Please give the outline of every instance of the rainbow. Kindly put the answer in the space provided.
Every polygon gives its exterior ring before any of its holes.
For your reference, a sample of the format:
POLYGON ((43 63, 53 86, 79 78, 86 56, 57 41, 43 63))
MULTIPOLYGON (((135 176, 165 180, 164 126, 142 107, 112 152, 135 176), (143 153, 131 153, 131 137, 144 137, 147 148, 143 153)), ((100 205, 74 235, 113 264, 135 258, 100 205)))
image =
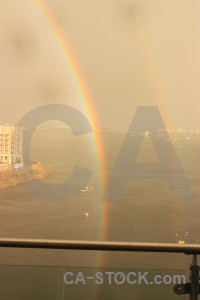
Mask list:
MULTIPOLYGON (((57 43, 59 44, 65 59, 67 67, 70 71, 73 84, 76 90, 78 90, 79 95, 80 99, 92 128, 93 136, 94 143, 97 155, 97 170, 100 170, 98 175, 99 179, 99 209, 100 213, 99 228, 99 239, 101 240, 106 239, 107 227, 108 220, 107 219, 107 207, 106 202, 103 202, 102 197, 103 191, 107 181, 105 164, 104 149, 100 131, 99 128, 98 119, 89 92, 85 83, 76 59, 71 50, 68 42, 60 27, 58 25, 55 19, 52 15, 49 10, 44 4, 41 0, 35 0, 36 5, 41 14, 45 19, 48 25, 53 32, 57 43)), ((97 267, 101 265, 104 260, 104 255, 100 253, 96 256, 97 263, 97 267)), ((91 299, 95 299, 95 298, 99 291, 100 290, 96 289, 91 291, 91 299)))
POLYGON ((174 121, 175 117, 170 106, 169 99, 170 101, 169 88, 166 87, 166 83, 163 79, 164 76, 161 71, 162 67, 159 62, 158 56, 156 56, 156 50, 151 35, 148 31, 148 28, 145 28, 145 21, 140 18, 136 17, 137 25, 139 29, 139 34, 138 39, 141 50, 141 54, 145 62, 146 68, 148 70, 150 70, 151 76, 150 76, 151 83, 154 88, 155 93, 155 97, 159 102, 159 110, 161 110, 161 114, 167 129, 168 128, 172 128, 174 121))
MULTIPOLYGON (((67 68, 70 72, 73 83, 75 88, 78 92, 80 99, 86 113, 87 117, 90 122, 92 127, 94 143, 97 155, 97 168, 99 172, 100 192, 99 194, 100 208, 99 240, 106 240, 108 220, 107 206, 106 202, 103 202, 101 198, 103 191, 107 181, 106 174, 106 168, 103 143, 99 128, 98 118, 92 102, 92 98, 89 92, 78 65, 77 60, 72 51, 65 35, 48 9, 42 0, 34 0, 35 3, 42 16, 46 21, 48 26, 52 30, 56 43, 59 44, 61 51, 64 56, 67 68)), ((164 118, 165 124, 169 127, 173 123, 172 120, 174 116, 169 114, 170 111, 169 106, 169 96, 163 81, 160 70, 161 68, 155 54, 155 50, 152 45, 153 43, 150 38, 149 34, 144 26, 144 22, 137 19, 140 31, 138 39, 141 47, 141 52, 145 60, 147 67, 153 75, 151 78, 153 87, 155 87, 155 93, 160 102, 162 117, 165 112, 164 118)), ((98 257, 98 266, 102 264, 105 256, 103 254, 98 257)), ((179 210, 181 209, 176 203, 175 205, 179 210)), ((98 289, 96 289, 95 293, 98 293, 98 289)), ((181 225, 177 224, 177 228, 181 225)))
MULTIPOLYGON (((145 26, 145 20, 137 18, 137 24, 140 30, 139 40, 140 42, 141 52, 145 61, 146 67, 150 70, 152 75, 151 78, 152 86, 155 87, 155 95, 159 101, 159 110, 161 110, 161 114, 165 124, 166 128, 173 128, 175 117, 171 107, 173 105, 169 101, 170 97, 169 90, 166 86, 165 82, 163 79, 164 76, 161 72, 161 67, 158 59, 156 55, 156 49, 153 48, 154 43, 148 30, 145 26)), ((176 201, 174 201, 172 209, 176 209, 179 215, 185 215, 184 206, 182 206, 176 201)), ((175 232, 183 232, 183 226, 177 221, 175 232)))
POLYGON ((38 11, 40 12, 42 19, 45 19, 47 25, 51 30, 55 39, 56 44, 58 44, 61 51, 61 55, 64 56, 64 60, 67 68, 70 73, 73 85, 78 94, 79 99, 82 106, 91 125, 94 145, 96 152, 97 157, 96 162, 96 166, 98 171, 99 191, 99 197, 100 205, 99 209, 100 213, 99 236, 99 240, 105 239, 106 232, 105 228, 107 223, 106 216, 106 203, 102 199, 103 191, 107 181, 106 174, 105 160, 103 143, 101 135, 100 128, 97 115, 94 106, 92 102, 92 98, 89 92, 78 65, 77 60, 73 53, 71 49, 68 41, 65 35, 62 31, 55 18, 47 7, 42 0, 35 0, 34 2, 36 5, 38 11))

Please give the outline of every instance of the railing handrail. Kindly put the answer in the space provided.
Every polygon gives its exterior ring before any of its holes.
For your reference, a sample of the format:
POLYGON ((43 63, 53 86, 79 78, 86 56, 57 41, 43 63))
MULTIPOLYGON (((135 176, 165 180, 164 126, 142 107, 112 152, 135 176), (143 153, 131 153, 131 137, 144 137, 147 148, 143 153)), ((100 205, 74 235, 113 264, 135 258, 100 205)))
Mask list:
POLYGON ((48 249, 85 250, 121 251, 144 252, 164 252, 173 253, 196 254, 194 255, 200 254, 200 245, 194 244, 182 244, 182 245, 174 243, 156 243, 134 242, 125 242, 103 241, 92 241, 70 240, 63 240, 41 239, 33 239, 11 238, 0 238, 0 247, 17 248, 29 248, 48 249))

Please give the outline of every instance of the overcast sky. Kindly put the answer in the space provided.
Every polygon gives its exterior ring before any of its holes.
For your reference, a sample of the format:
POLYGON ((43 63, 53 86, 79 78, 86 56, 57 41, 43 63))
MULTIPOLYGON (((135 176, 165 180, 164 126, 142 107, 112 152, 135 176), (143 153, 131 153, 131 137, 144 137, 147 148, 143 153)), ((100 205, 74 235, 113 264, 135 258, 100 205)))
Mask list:
MULTIPOLYGON (((42 0, 51 12, 69 43, 82 73, 102 128, 120 129, 127 130, 137 106, 153 105, 158 106, 168 128, 200 129, 200 0, 194 0, 99 0, 42 0)), ((59 47, 53 31, 33 0, 0 0, 1 7, 0 12, 0 99, 1 103, 0 118, 0 123, 16 123, 28 111, 40 105, 51 103, 60 103, 70 105, 84 112, 79 100, 76 87, 72 84, 69 67, 59 47)))

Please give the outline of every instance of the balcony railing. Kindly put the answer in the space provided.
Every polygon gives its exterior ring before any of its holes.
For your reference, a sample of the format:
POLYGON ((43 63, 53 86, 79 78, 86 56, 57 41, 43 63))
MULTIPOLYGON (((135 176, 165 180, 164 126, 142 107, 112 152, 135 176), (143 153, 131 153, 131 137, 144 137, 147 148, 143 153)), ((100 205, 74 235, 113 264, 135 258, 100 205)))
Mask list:
POLYGON ((182 253, 190 255, 196 255, 200 254, 200 245, 196 244, 185 244, 179 245, 181 244, 167 243, 151 243, 123 242, 101 241, 85 241, 63 240, 57 240, 35 239, 28 239, 6 238, 0 238, 0 247, 23 248, 29 248, 52 249, 62 249, 85 250, 93 250, 116 251, 120 251, 143 252, 159 252, 178 253, 182 253))
MULTIPOLYGON (((183 295, 188 294, 192 300, 197 300, 199 293, 199 267, 197 264, 197 257, 200 253, 200 245, 194 244, 181 244, 183 245, 168 243, 147 243, 125 242, 91 241, 54 240, 36 239, 0 238, 0 248, 18 248, 41 249, 81 250, 82 251, 86 250, 95 251, 145 252, 168 253, 180 253, 188 255, 193 255, 193 261, 190 267, 190 282, 186 283, 176 284, 169 293, 170 299, 176 299, 177 295, 183 295), (173 289, 173 296, 171 295, 173 289)), ((88 279, 94 278, 94 273, 97 268, 83 268, 63 267, 59 270, 51 267, 40 267, 39 272, 43 272, 48 280, 50 273, 54 272, 62 275, 62 284, 59 289, 62 290, 57 297, 51 299, 66 299, 67 294, 72 299, 89 299, 88 296, 83 297, 84 293, 88 293, 87 288, 83 289, 82 285, 77 292, 77 286, 70 289, 68 288, 73 286, 71 284, 64 284, 65 273, 69 275, 70 282, 66 281, 67 283, 74 282, 70 276, 75 273, 80 275, 80 270, 86 274, 88 279), (76 294, 80 293, 79 298, 74 298, 76 294)), ((162 291, 160 286, 154 286, 154 289, 160 290, 158 298, 154 295, 149 298, 150 293, 149 286, 141 287, 141 286, 134 287, 129 284, 120 288, 120 285, 115 287, 114 293, 109 292, 110 297, 108 294, 108 286, 110 291, 109 282, 104 287, 104 295, 102 295, 102 291, 98 294, 102 296, 90 298, 93 299, 120 299, 119 296, 123 291, 125 299, 167 299, 163 293, 167 293, 166 286, 162 291), (131 293, 135 293, 135 297, 131 298, 131 293), (142 288, 142 293, 140 290, 142 288)), ((0 277, 4 274, 10 274, 12 279, 16 272, 17 276, 24 276, 24 280, 27 278, 25 274, 33 272, 37 273, 36 267, 14 266, 0 266, 0 277)), ((111 273, 126 276, 130 273, 128 269, 120 270, 113 269, 111 273)), ((0 283, 0 297, 5 297, 5 294, 1 295, 1 291, 5 292, 0 283)), ((11 282, 8 275, 7 279, 10 286, 11 282)), ((26 296, 18 298, 22 300, 29 296, 26 296)), ((138 273, 136 271, 131 273, 131 275, 138 273)), ((120 282, 121 278, 117 278, 118 282, 120 282)), ((102 269, 99 273, 103 274, 103 270, 102 269)), ((52 274, 50 278, 55 278, 52 274)), ((12 298, 12 295, 11 298, 4 298, 7 300, 12 298)), ((35 299, 30 296, 29 299, 35 299)), ((179 296, 178 299, 184 299, 179 296)), ((107 274, 104 269, 104 274, 106 274, 107 274)), ((39 289, 43 287, 40 285, 39 289)))

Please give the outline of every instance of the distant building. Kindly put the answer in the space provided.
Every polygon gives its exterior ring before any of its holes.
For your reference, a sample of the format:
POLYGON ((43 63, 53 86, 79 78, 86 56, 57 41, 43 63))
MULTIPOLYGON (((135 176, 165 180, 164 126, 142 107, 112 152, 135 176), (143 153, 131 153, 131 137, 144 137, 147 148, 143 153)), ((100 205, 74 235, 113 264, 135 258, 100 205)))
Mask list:
POLYGON ((19 163, 23 162, 22 148, 23 142, 23 129, 15 126, 13 125, 0 125, 0 163, 3 164, 12 164, 19 163))

